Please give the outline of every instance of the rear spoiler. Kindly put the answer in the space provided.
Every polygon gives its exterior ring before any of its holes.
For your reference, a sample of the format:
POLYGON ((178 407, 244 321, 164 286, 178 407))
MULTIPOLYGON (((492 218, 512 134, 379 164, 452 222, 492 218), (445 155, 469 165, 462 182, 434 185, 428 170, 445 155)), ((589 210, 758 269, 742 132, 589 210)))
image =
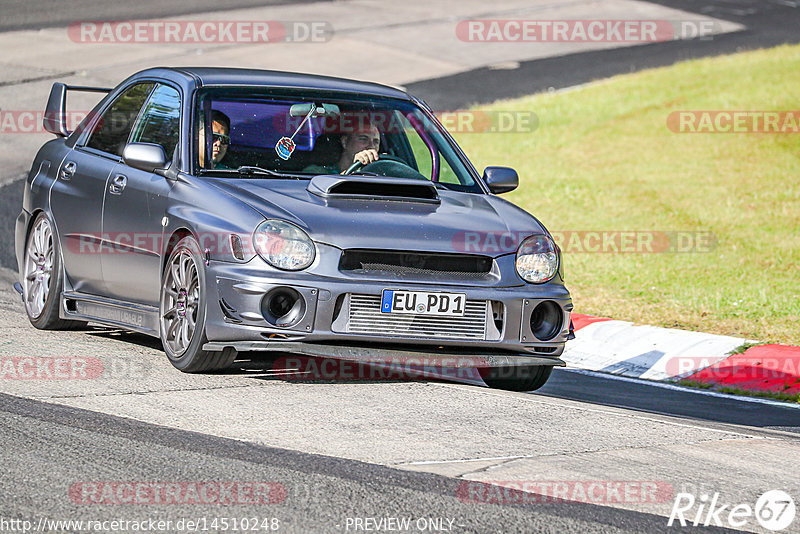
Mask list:
POLYGON ((84 86, 70 86, 56 81, 52 86, 43 118, 43 125, 46 130, 58 136, 65 137, 71 133, 67 130, 66 99, 67 91, 97 92, 100 93, 108 93, 113 89, 84 86))

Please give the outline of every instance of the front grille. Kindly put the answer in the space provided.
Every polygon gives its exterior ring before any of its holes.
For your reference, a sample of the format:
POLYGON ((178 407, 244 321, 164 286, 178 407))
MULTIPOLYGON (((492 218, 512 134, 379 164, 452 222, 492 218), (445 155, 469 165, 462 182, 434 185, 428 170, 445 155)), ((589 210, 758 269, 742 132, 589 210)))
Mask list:
POLYGON ((406 275, 429 277, 443 277, 452 279, 475 280, 486 278, 491 271, 493 262, 492 258, 486 256, 463 254, 429 253, 394 251, 352 249, 343 251, 339 265, 340 271, 352 274, 390 276, 396 277, 406 275))
POLYGON ((486 340, 487 301, 475 300, 467 300, 464 315, 459 317, 449 316, 432 316, 380 313, 381 297, 377 295, 362 295, 350 294, 349 319, 346 329, 346 333, 398 336, 410 338, 460 339, 486 340))

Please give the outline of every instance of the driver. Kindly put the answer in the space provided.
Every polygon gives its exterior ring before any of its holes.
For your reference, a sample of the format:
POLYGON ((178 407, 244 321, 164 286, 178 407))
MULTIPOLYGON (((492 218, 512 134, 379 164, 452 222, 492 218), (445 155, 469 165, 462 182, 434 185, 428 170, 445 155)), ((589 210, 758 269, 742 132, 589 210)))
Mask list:
POLYGON ((380 133, 377 127, 371 123, 356 125, 352 131, 341 137, 342 154, 337 162, 327 165, 311 165, 305 168, 304 172, 323 174, 340 174, 358 160, 364 165, 378 161, 379 157, 378 150, 380 146, 380 133))

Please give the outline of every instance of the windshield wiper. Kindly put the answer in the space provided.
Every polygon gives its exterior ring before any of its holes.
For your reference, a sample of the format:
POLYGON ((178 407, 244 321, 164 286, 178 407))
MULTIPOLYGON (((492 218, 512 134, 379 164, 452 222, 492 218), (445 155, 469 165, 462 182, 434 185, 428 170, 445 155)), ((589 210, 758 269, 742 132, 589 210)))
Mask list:
POLYGON ((260 174, 265 175, 279 177, 287 176, 285 173, 281 173, 267 169, 256 166, 239 166, 236 170, 239 174, 244 175, 260 174))
POLYGON ((217 173, 230 175, 235 173, 241 176, 251 176, 256 175, 280 178, 293 178, 298 179, 307 178, 308 176, 302 174, 272 170, 255 166, 241 166, 236 169, 224 168, 226 169, 200 169, 197 175, 212 174, 217 173))
POLYGON ((308 174, 283 171, 276 171, 256 166, 240 166, 236 171, 241 175, 247 176, 252 175, 260 175, 283 178, 306 179, 310 178, 308 174))

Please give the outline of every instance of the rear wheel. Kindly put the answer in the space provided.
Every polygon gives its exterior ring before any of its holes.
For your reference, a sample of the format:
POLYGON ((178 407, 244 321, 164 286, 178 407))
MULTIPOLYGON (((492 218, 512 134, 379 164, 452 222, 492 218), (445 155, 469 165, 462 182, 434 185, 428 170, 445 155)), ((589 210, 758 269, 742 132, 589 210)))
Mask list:
POLYGON ((160 303, 160 335, 164 349, 172 365, 183 372, 202 372, 225 369, 232 364, 236 356, 236 351, 230 347, 221 352, 211 352, 201 349, 208 340, 205 333, 206 308, 205 277, 199 246, 193 237, 187 236, 176 245, 167 262, 163 278, 160 303))
POLYGON ((27 316, 34 327, 45 330, 58 330, 84 328, 87 322, 66 320, 59 317, 59 309, 60 299, 63 288, 63 275, 55 239, 49 219, 43 212, 36 217, 27 239, 23 267, 23 299, 27 316))
POLYGON ((548 380, 552 372, 553 366, 543 365, 539 366, 519 366, 497 367, 481 369, 481 375, 484 381, 488 386, 493 388, 514 391, 533 391, 542 387, 548 380))

